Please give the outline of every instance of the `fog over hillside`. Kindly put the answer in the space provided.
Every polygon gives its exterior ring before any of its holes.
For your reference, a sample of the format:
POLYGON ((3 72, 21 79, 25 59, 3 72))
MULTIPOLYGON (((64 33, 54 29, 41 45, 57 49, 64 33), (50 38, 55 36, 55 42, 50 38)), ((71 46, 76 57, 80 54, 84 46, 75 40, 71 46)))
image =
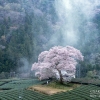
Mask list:
POLYGON ((29 71, 31 67, 31 64, 37 61, 38 56, 41 52, 45 50, 49 50, 52 46, 60 45, 63 46, 70 45, 75 47, 80 50, 83 53, 85 61, 79 65, 82 66, 81 71, 83 72, 83 76, 85 76, 88 71, 91 70, 98 69, 99 71, 99 61, 97 62, 94 60, 99 59, 100 47, 99 45, 100 43, 100 1, 98 0, 86 0, 82 1, 78 0, 1 0, 0 3, 0 56, 0 72, 7 72, 14 71, 18 72, 20 70, 24 69, 24 65, 26 71, 29 67, 29 71))

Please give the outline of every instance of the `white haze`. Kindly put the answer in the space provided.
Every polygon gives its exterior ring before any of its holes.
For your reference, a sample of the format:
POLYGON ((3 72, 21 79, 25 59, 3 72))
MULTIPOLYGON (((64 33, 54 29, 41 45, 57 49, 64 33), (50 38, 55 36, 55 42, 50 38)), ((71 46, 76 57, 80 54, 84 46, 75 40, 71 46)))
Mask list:
POLYGON ((20 73, 25 73, 31 71, 29 70, 30 66, 30 65, 27 59, 28 58, 20 58, 20 63, 22 63, 22 66, 20 68, 19 67, 17 71, 20 73))
MULTIPOLYGON (((55 0, 55 5, 56 13, 57 13, 59 20, 58 18, 59 24, 59 32, 62 34, 63 38, 63 45, 77 45, 79 41, 79 34, 81 34, 80 30, 80 26, 83 24, 84 20, 85 20, 85 23, 87 23, 87 25, 92 22, 92 18, 93 19, 95 15, 95 11, 97 6, 100 5, 100 0, 55 0), (83 17, 84 19, 83 21, 83 17)), ((84 30, 89 33, 87 35, 87 37, 90 33, 90 31, 88 32, 88 29, 89 28, 84 27, 82 28, 86 28, 84 30)), ((55 37, 57 38, 57 33, 55 37)), ((57 41, 56 38, 55 41, 57 41)), ((54 35, 53 38, 54 40, 54 35)), ((92 29, 91 30, 92 32, 92 29)))

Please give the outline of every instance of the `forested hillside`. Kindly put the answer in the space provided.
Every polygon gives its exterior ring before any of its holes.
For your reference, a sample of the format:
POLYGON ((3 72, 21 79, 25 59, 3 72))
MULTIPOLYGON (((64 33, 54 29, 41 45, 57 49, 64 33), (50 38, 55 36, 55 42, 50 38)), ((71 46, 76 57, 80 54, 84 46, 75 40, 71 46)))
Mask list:
MULTIPOLYGON (((8 72, 13 71, 17 72, 21 67, 26 66, 25 63, 28 62, 27 66, 30 71, 31 65, 31 64, 37 61, 39 53, 45 50, 49 49, 53 46, 59 45, 64 46, 69 45, 71 44, 64 41, 65 40, 69 41, 71 39, 65 38, 61 30, 63 30, 63 22, 58 20, 59 19, 55 7, 55 0, 4 0, 0 0, 0 72, 8 72)), ((90 71, 93 73, 95 69, 98 75, 99 74, 100 66, 100 19, 100 15, 99 11, 100 7, 98 6, 95 11, 95 15, 93 19, 88 22, 86 20, 84 16, 80 13, 80 17, 81 21, 80 26, 78 26, 79 29, 77 34, 79 38, 78 39, 78 44, 73 45, 72 43, 71 45, 79 49, 83 53, 84 57, 84 62, 80 63, 77 69, 78 70, 77 75, 77 77, 82 77, 87 75, 90 71)))
MULTIPOLYGON (((30 4, 28 4, 27 0, 23 1, 19 0, 4 0, 0 1, 0 40, 0 67, 0 72, 5 71, 15 70, 17 68, 22 66, 20 60, 22 58, 26 58, 29 63, 33 62, 37 60, 37 57, 40 52, 46 49, 47 49, 47 42, 49 41, 50 37, 50 33, 52 33, 51 25, 49 24, 55 23, 55 21, 51 14, 50 16, 49 13, 45 9, 47 5, 46 6, 46 2, 40 3, 36 0, 34 1, 30 0, 30 4), (48 18, 51 17, 51 19, 48 18), (51 20, 53 21, 48 21, 51 20)), ((50 11, 54 13, 52 10, 54 9, 52 8, 50 8, 52 5, 52 0, 49 5, 50 10, 50 11)))

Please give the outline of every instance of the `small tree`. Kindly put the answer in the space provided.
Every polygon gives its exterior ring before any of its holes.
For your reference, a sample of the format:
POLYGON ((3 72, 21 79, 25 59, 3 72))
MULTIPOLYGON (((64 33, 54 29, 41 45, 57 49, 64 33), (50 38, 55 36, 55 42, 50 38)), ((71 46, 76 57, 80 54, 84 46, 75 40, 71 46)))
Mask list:
POLYGON ((52 47, 49 51, 45 51, 40 54, 38 58, 38 63, 34 63, 32 66, 31 70, 36 70, 36 75, 38 75, 40 79, 45 79, 50 78, 56 75, 57 72, 59 74, 60 82, 61 83, 63 83, 63 79, 62 70, 69 71, 73 73, 75 75, 77 60, 81 60, 81 61, 83 60, 83 56, 82 56, 81 52, 73 47, 69 46, 64 47, 60 46, 54 46, 56 47, 52 47))

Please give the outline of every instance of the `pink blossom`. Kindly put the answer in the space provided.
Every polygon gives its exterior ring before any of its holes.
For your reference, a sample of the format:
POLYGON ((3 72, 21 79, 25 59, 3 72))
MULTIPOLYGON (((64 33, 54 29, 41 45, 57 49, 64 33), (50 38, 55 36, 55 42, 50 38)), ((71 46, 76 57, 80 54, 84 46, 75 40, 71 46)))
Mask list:
POLYGON ((77 63, 78 60, 83 61, 83 57, 80 51, 74 48, 75 47, 68 46, 64 47, 60 46, 54 46, 56 47, 52 47, 49 51, 45 51, 41 53, 40 54, 38 58, 38 63, 34 63, 32 66, 31 70, 37 70, 40 75, 40 79, 47 79, 54 76, 55 75, 54 72, 55 74, 54 70, 58 71, 60 73, 58 74, 62 74, 60 72, 63 70, 68 71, 68 70, 73 73, 74 73, 75 76, 76 67, 77 63))

